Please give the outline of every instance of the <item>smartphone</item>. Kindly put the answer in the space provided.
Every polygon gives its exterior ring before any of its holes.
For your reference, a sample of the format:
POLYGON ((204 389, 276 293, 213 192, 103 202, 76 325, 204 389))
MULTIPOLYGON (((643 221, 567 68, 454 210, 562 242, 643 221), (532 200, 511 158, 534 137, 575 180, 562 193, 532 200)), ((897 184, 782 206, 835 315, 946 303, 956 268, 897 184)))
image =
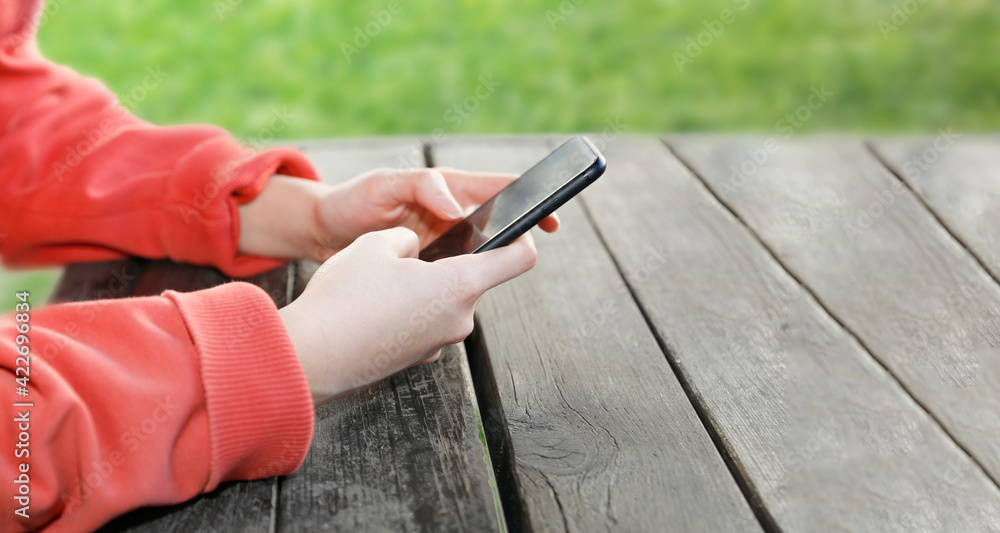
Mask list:
POLYGON ((580 192, 604 173, 606 166, 605 158, 586 137, 574 137, 566 142, 495 195, 421 251, 419 257, 427 262, 457 255, 482 252, 510 244, 580 192))

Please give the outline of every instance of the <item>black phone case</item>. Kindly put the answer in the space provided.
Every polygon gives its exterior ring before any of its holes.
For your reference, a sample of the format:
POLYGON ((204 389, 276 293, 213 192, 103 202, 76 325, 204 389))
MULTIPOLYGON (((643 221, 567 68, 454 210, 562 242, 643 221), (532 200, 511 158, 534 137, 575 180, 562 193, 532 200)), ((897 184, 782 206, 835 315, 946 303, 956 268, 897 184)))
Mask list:
POLYGON ((606 168, 606 160, 600 152, 594 149, 598 157, 590 167, 559 189, 544 201, 533 208, 524 216, 500 232, 495 237, 472 252, 479 253, 508 245, 528 231, 571 199, 578 194, 602 175, 606 168))

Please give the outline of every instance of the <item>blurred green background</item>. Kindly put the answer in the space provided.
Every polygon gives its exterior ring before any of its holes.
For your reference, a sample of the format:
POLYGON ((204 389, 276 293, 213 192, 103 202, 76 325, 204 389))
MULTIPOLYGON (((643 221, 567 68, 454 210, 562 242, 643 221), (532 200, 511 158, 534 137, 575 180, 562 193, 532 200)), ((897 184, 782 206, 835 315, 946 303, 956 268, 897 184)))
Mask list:
MULTIPOLYGON (((808 99, 812 86, 834 93, 797 131, 932 132, 944 126, 967 132, 997 130, 1000 118, 1000 3, 995 0, 845 0, 833 3, 810 0, 744 0, 524 1, 466 0, 455 2, 325 2, 317 0, 150 0, 112 3, 89 0, 50 0, 38 41, 47 57, 105 81, 140 117, 161 124, 198 122, 219 124, 250 143, 259 138, 275 111, 292 116, 277 137, 287 139, 352 136, 601 131, 611 125, 628 133, 690 131, 774 131, 777 122, 808 99), (138 89, 151 69, 167 74, 152 90, 138 89), (485 80, 492 80, 492 91, 476 91, 485 80)), ((23 279, 0 274, 0 288, 34 284, 43 288, 52 275, 23 279)))

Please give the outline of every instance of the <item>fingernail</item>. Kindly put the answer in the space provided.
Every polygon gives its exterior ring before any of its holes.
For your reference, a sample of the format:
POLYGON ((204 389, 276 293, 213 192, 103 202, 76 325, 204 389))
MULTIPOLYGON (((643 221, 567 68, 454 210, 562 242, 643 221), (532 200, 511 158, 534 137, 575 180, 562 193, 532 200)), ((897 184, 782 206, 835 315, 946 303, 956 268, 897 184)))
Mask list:
POLYGON ((464 212, 460 205, 452 197, 442 197, 443 199, 441 203, 447 216, 452 219, 459 219, 464 217, 464 212))

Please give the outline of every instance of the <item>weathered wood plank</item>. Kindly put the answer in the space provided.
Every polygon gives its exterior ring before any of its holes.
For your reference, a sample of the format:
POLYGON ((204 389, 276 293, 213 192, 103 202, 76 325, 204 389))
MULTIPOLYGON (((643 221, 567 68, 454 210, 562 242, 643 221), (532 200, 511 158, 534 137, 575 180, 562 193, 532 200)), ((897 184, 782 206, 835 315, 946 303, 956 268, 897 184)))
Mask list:
POLYGON ((320 174, 323 181, 327 183, 338 183, 376 168, 410 168, 426 166, 423 145, 417 138, 382 138, 309 141, 298 143, 298 148, 306 152, 320 174))
MULTIPOLYGON (((215 287, 233 280, 216 269, 184 264, 179 264, 168 261, 143 261, 141 274, 135 280, 131 295, 136 296, 156 295, 168 289, 183 292, 190 292, 215 287)), ((256 285, 265 291, 279 308, 290 302, 291 279, 294 275, 294 267, 290 264, 250 278, 239 280, 256 285)))
POLYGON ((479 435, 471 380, 460 344, 447 347, 439 362, 402 372, 366 390, 320 408, 316 436, 304 466, 281 483, 280 531, 344 530, 411 531, 499 531, 499 512, 489 477, 489 461, 479 435))
MULTIPOLYGON (((281 482, 281 505, 278 528, 283 531, 340 530, 413 531, 500 531, 502 518, 494 491, 489 457, 480 436, 476 400, 464 352, 460 345, 447 347, 438 363, 408 369, 359 393, 333 402, 319 410, 313 446, 302 468, 281 482)), ((336 183, 375 167, 410 167, 424 164, 422 146, 414 141, 390 140, 386 141, 356 141, 312 144, 303 146, 327 182, 336 183)), ((317 266, 313 262, 298 265, 295 294, 299 294, 317 266)))
MULTIPOLYGON (((533 271, 488 293, 480 302, 476 378, 491 386, 496 397, 483 398, 487 433, 493 450, 502 457, 503 490, 517 493, 506 497, 510 526, 518 530, 725 531, 761 529, 678 382, 579 204, 574 201, 559 210, 565 227, 553 236, 538 235, 540 261, 533 271), (593 324, 583 319, 595 312, 601 317, 593 324)), ((551 147, 543 138, 504 141, 455 139, 432 151, 436 164, 478 170, 521 172, 547 154, 551 147)), ((659 250, 651 251, 653 260, 659 260, 659 250)))
POLYGON ((658 230, 658 239, 674 243, 679 256, 673 271, 640 286, 637 293, 721 426, 732 428, 728 440, 779 524, 795 528, 890 530, 992 530, 999 527, 1000 492, 988 475, 1000 466, 998 451, 998 357, 982 321, 992 319, 1000 293, 988 276, 859 142, 820 140, 774 144, 747 138, 687 137, 669 140, 676 152, 756 234, 788 270, 810 290, 847 332, 834 325, 738 224, 668 156, 641 159, 633 151, 620 155, 627 161, 616 183, 630 190, 624 196, 595 194, 587 199, 621 262, 634 268, 636 256, 627 243, 631 235, 658 230), (847 226, 875 202, 885 204, 858 235, 847 226), (669 191, 651 198, 647 187, 668 180, 669 191), (949 437, 955 437, 987 470, 963 453, 949 437), (751 414, 768 416, 748 426, 739 420, 751 414), (911 402, 890 377, 898 380, 920 405, 911 402), (865 355, 866 351, 891 372, 891 376, 865 355))
POLYGON ((943 130, 939 135, 933 138, 913 139, 878 139, 872 143, 877 155, 921 197, 924 202, 949 229, 992 273, 995 278, 1000 278, 1000 136, 963 137, 943 130))
POLYGON ((130 295, 132 287, 141 269, 141 262, 137 258, 117 261, 73 264, 67 266, 60 278, 56 288, 50 298, 50 303, 58 303, 100 299, 121 298, 130 295))
MULTIPOLYGON (((231 280, 216 269, 161 260, 157 261, 144 260, 135 258, 121 261, 71 264, 67 267, 50 299, 52 303, 138 296, 156 295, 167 289, 188 292, 212 287, 231 280)), ((291 267, 281 267, 272 271, 243 280, 263 288, 280 307, 288 303, 289 276, 294 275, 291 267)))
POLYGON ((229 532, 272 533, 277 485, 277 480, 273 478, 248 482, 223 483, 217 490, 179 505, 141 509, 118 518, 101 529, 101 533, 148 533, 229 532))

